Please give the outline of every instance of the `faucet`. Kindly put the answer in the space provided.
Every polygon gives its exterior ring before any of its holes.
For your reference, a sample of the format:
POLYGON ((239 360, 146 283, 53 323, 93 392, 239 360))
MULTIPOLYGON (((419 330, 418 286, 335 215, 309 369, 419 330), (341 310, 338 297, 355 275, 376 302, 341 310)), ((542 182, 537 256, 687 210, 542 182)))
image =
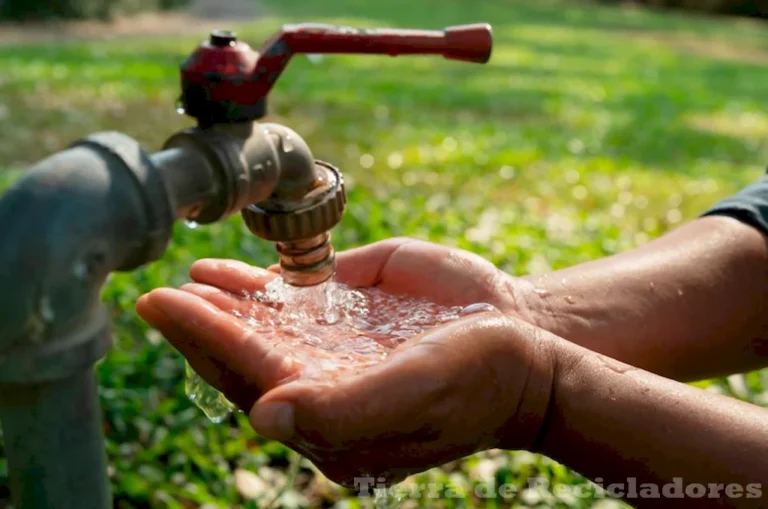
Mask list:
POLYGON ((285 25, 256 52, 229 31, 215 31, 182 63, 180 108, 197 123, 169 137, 159 152, 149 154, 135 139, 118 132, 101 132, 84 138, 33 166, 0 197, 0 417, 8 464, 9 486, 16 509, 108 509, 112 504, 94 365, 111 349, 111 326, 108 311, 100 302, 100 292, 110 272, 128 272, 160 259, 168 246, 174 222, 184 219, 207 225, 239 213, 252 234, 275 244, 285 281, 296 286, 318 285, 330 278, 336 268, 329 232, 341 221, 346 205, 343 176, 332 164, 315 159, 306 142, 292 128, 258 121, 267 115, 267 96, 294 53, 344 53, 398 55, 430 54, 467 62, 487 63, 491 55, 492 33, 488 24, 462 25, 441 30, 385 29, 367 30, 316 24, 285 25))

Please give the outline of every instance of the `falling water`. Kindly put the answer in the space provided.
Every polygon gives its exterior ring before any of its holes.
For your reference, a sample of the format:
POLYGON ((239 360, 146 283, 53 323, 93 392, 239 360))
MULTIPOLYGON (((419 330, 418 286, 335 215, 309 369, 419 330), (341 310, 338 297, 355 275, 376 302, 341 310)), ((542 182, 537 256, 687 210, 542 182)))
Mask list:
MULTIPOLYGON (((303 366, 302 378, 334 383, 344 377, 357 374, 370 367, 386 360, 395 348, 411 338, 427 330, 470 314, 499 311, 488 303, 478 303, 467 306, 443 306, 425 299, 393 295, 376 288, 353 289, 334 280, 313 287, 301 288, 290 286, 278 277, 267 284, 264 290, 253 294, 243 293, 242 298, 252 303, 245 313, 233 310, 234 315, 250 326, 255 337, 274 345, 303 366)), ((220 393, 208 385, 188 365, 186 387, 189 398, 214 422, 222 422, 235 407, 220 393)), ((374 504, 377 509, 398 507, 400 500, 386 490, 376 490, 374 504)))

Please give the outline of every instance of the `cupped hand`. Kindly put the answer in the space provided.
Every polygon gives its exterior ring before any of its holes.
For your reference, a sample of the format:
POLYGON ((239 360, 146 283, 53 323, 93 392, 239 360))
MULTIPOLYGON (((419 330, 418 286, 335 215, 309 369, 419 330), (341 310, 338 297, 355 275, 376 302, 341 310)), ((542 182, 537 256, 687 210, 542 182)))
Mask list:
MULTIPOLYGON (((198 374, 250 415, 252 426, 263 436, 279 440, 311 459, 330 479, 351 487, 358 477, 384 477, 390 482, 488 448, 525 449, 534 444, 547 408, 554 376, 557 338, 522 321, 497 313, 470 316, 426 332, 398 347, 387 360, 331 385, 301 379, 301 366, 291 359, 290 353, 254 336, 250 327, 231 312, 253 304, 232 294, 260 289, 278 274, 231 260, 201 260, 190 269, 194 283, 178 289, 158 289, 142 297, 136 306, 141 316, 159 330, 183 354, 198 374)), ((518 308, 505 276, 490 263, 473 254, 420 241, 395 239, 338 254, 338 281, 356 287, 376 286, 385 292, 429 298, 444 305, 464 305, 479 302, 491 303, 503 312, 513 312, 518 308)))

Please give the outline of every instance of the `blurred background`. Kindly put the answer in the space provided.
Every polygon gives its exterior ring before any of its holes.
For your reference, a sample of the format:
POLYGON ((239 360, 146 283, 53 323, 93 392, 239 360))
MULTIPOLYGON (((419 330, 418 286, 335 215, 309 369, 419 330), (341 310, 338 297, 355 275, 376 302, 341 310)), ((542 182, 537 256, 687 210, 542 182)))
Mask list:
MULTIPOLYGON (((363 27, 441 28, 450 25, 489 21, 494 29, 495 44, 491 62, 485 66, 455 63, 436 58, 334 57, 295 58, 271 95, 270 119, 294 127, 309 143, 318 158, 338 164, 349 182, 349 212, 334 233, 338 250, 397 235, 409 235, 475 251, 512 274, 539 273, 602 257, 640 245, 693 218, 720 199, 760 177, 768 163, 768 24, 759 18, 768 14, 768 2, 739 0, 618 1, 496 0, 135 0, 1 0, 0 27, 0 186, 6 186, 27 166, 89 133, 119 129, 156 151, 170 134, 192 122, 177 111, 180 62, 215 28, 234 29, 256 48, 285 22, 321 22, 363 27)), ((294 477, 288 468, 292 453, 279 444, 258 438, 239 414, 221 424, 211 423, 185 396, 183 359, 136 316, 135 298, 154 287, 184 284, 190 263, 201 257, 227 257, 265 266, 277 260, 273 247, 251 236, 237 217, 223 224, 194 228, 179 224, 164 259, 131 274, 113 274, 102 296, 114 312, 116 346, 98 368, 112 478, 117 508, 257 508, 277 497, 276 507, 360 507, 366 504, 328 482, 305 462, 294 477)), ((559 493, 555 486, 585 483, 578 474, 546 458, 526 453, 491 451, 409 479, 409 483, 448 483, 454 491, 403 503, 403 507, 625 507, 596 490, 589 500, 559 493), (472 495, 474 485, 493 482, 521 487, 516 498, 480 498, 472 495), (529 478, 548 479, 549 490, 524 490, 529 478)), ((768 404, 768 372, 755 372, 696 385, 764 405, 768 404)), ((4 461, 0 463, 0 504, 8 508, 4 461)))

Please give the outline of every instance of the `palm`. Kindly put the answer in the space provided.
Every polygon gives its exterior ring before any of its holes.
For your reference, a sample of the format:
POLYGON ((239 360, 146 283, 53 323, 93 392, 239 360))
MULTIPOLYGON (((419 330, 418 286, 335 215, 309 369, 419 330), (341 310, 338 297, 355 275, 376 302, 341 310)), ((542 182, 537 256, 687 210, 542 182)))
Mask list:
POLYGON ((404 239, 393 239, 342 253, 338 257, 338 281, 358 287, 376 285, 383 291, 394 294, 425 298, 442 305, 467 305, 480 302, 492 304, 504 312, 514 312, 516 307, 510 285, 511 279, 488 261, 472 253, 426 242, 404 239))
MULTIPOLYGON (((184 356, 199 375, 244 410, 248 410, 263 393, 300 374, 301 366, 291 362, 286 352, 252 338, 248 326, 236 318, 234 310, 245 314, 253 308, 253 302, 240 297, 244 290, 251 293, 262 290, 266 283, 278 276, 279 269, 266 270, 237 261, 205 259, 195 263, 189 273, 194 283, 183 286, 180 290, 160 289, 142 297, 136 307, 142 317, 160 330, 163 334, 184 356)), ((473 254, 429 243, 404 239, 392 239, 338 254, 337 281, 357 288, 375 286, 388 293, 426 298, 443 305, 467 305, 480 302, 492 304, 505 313, 514 312, 516 307, 507 276, 485 260, 473 254)))

